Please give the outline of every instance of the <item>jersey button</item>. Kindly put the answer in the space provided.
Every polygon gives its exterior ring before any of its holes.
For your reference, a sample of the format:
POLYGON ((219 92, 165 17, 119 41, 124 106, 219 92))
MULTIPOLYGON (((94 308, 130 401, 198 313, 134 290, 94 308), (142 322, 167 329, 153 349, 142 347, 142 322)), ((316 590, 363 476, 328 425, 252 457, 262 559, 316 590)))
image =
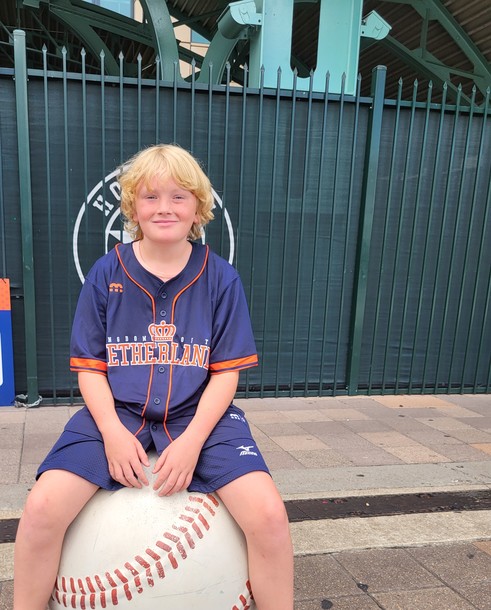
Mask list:
POLYGON ((158 405, 158 403, 159 405, 161 401, 160 398, 156 397, 155 399, 154 397, 154 403, 158 405))
POLYGON ((152 427, 152 430, 156 431, 158 427, 157 424, 153 423, 155 424, 152 424, 151 429, 152 427))
POLYGON ((160 366, 158 370, 159 370, 160 373, 164 373, 165 372, 165 368, 162 366, 160 366))
POLYGON ((165 299, 167 298, 167 293, 163 292, 161 295, 162 298, 165 299))
POLYGON ((164 317, 165 317, 167 313, 166 310, 161 310, 160 313, 161 316, 164 317))

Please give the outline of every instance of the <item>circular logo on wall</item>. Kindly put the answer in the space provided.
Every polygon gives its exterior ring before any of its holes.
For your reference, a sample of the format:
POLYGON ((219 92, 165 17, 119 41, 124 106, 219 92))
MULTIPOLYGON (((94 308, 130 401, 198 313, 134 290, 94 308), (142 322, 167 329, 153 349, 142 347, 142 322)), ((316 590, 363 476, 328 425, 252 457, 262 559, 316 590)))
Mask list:
MULTIPOLYGON (((94 186, 83 203, 79 211, 75 222, 73 234, 73 254, 74 262, 79 279, 83 283, 86 275, 98 256, 92 254, 96 251, 95 242, 102 233, 103 239, 103 254, 109 252, 118 242, 127 243, 133 241, 128 233, 124 230, 120 212, 120 188, 117 178, 121 169, 117 168, 94 186)), ((225 229, 222 236, 224 240, 222 247, 222 256, 232 263, 235 252, 234 232, 230 216, 218 194, 213 189, 215 218, 217 218, 217 212, 221 212, 225 229)), ((207 231, 203 231, 202 244, 207 242, 207 231)), ((206 227, 210 233, 210 228, 206 227)))

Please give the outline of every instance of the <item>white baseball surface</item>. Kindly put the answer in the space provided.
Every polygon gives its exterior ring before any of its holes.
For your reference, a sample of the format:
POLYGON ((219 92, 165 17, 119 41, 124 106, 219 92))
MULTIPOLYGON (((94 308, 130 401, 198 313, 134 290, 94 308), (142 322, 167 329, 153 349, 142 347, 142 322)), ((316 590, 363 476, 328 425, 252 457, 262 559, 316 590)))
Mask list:
POLYGON ((161 607, 170 610, 190 610, 194 607, 204 610, 251 610, 256 607, 252 600, 248 578, 246 542, 242 532, 216 495, 184 492, 161 498, 153 491, 151 483, 142 489, 125 488, 115 492, 99 490, 84 508, 67 532, 58 575, 49 606, 50 610, 69 608, 81 609, 118 608, 138 610, 156 610, 161 607))

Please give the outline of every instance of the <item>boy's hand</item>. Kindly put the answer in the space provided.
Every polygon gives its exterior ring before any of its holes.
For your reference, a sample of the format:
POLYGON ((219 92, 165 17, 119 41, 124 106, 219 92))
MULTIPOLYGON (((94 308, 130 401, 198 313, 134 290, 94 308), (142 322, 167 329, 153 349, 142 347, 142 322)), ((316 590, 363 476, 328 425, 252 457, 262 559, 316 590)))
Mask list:
POLYGON ((187 437, 185 432, 176 439, 165 449, 156 462, 153 471, 157 476, 152 489, 158 492, 158 496, 169 496, 185 489, 189 486, 200 454, 201 446, 187 437))
POLYGON ((113 479, 127 487, 133 487, 140 488, 144 485, 148 485, 148 480, 143 469, 142 464, 148 467, 149 463, 147 455, 138 439, 122 425, 104 436, 104 445, 109 467, 109 471, 113 479))

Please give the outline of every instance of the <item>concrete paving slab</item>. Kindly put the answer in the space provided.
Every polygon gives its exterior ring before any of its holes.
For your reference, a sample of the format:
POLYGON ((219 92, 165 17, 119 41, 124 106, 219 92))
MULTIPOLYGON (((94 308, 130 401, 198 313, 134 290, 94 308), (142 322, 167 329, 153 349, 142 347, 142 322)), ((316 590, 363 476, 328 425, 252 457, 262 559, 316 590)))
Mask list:
POLYGON ((378 591, 393 591, 435 587, 441 586, 441 582, 429 571, 424 568, 403 549, 399 548, 381 550, 377 549, 369 550, 363 552, 357 551, 346 552, 336 555, 337 560, 356 582, 363 583, 371 594, 378 591))
POLYGON ((349 459, 335 451, 329 448, 322 449, 303 451, 290 451, 289 453, 304 466, 307 468, 325 468, 342 466, 351 464, 350 463, 349 459))
POLYGON ((360 432, 358 434, 373 444, 383 448, 392 447, 406 447, 412 445, 418 445, 418 442, 406 435, 396 431, 386 431, 382 432, 360 432))
POLYGON ((271 437, 274 441, 274 442, 287 451, 303 451, 327 449, 328 445, 313 435, 308 435, 304 433, 303 434, 293 435, 284 435, 280 436, 275 434, 271 437))
POLYGON ((295 557, 295 571, 296 575, 295 588, 295 599, 299 601, 315 598, 334 597, 342 595, 351 595, 357 597, 362 595, 362 591, 357 586, 355 581, 349 573, 331 556, 312 555, 314 556, 295 557))
POLYGON ((14 544, 10 543, 11 544, 4 544, 0 545, 0 581, 12 580, 13 576, 13 564, 14 548, 14 544))
POLYGON ((446 588, 441 587, 439 588, 431 588, 420 591, 399 591, 388 593, 374 593, 373 597, 380 605, 379 607, 389 610, 407 610, 411 608, 419 610, 476 610, 475 606, 463 599, 456 593, 446 588))
POLYGON ((482 582, 477 584, 460 587, 458 593, 471 602, 474 607, 480 610, 491 610, 491 582, 482 582))
POLYGON ((491 445, 489 445, 490 449, 489 453, 484 449, 482 445, 468 445, 461 443, 456 444, 451 444, 437 445, 429 444, 429 448, 430 448, 437 453, 444 456, 453 462, 457 460, 460 461, 478 461, 491 460, 491 445))
POLYGON ((12 610, 13 604, 13 583, 11 580, 6 582, 0 582, 0 610, 12 610))
POLYGON ((295 604, 295 610, 314 610, 335 608, 337 610, 380 610, 380 605, 367 596, 366 595, 362 597, 354 597, 350 596, 342 597, 316 598, 306 601, 301 601, 295 604))
POLYGON ((414 443, 414 445, 393 447, 386 447, 386 451, 397 457, 404 462, 408 464, 420 464, 439 463, 450 462, 451 460, 445 456, 423 445, 414 443))
POLYGON ((326 520, 292 523, 291 528, 295 551, 299 555, 330 553, 338 551, 401 547, 439 544, 458 541, 471 541, 491 538, 491 511, 471 511, 464 513, 430 513, 415 515, 401 515, 386 517, 354 518, 338 520, 326 520))
POLYGON ((473 584, 487 579, 491 582, 491 555, 478 549, 472 544, 461 543, 452 545, 452 557, 448 556, 446 548, 441 546, 436 546, 428 548, 409 548, 408 552, 416 561, 437 576, 441 581, 457 590, 462 586, 473 584))
POLYGON ((328 421, 332 421, 331 410, 328 415, 327 410, 304 409, 306 410, 295 410, 285 411, 284 415, 289 421, 294 422, 307 422, 328 421))
POLYGON ((305 494, 310 494, 303 497, 323 497, 335 491, 347 494, 357 490, 378 489, 381 493, 385 493, 389 490, 399 491, 404 488, 418 489, 424 491, 433 487, 452 489, 456 486, 477 486, 484 487, 491 484, 491 477, 489 471, 489 462, 450 464, 406 464, 371 466, 359 466, 309 469, 302 473, 281 469, 273 471, 273 477, 280 491, 286 499, 293 497, 301 497, 305 494))

